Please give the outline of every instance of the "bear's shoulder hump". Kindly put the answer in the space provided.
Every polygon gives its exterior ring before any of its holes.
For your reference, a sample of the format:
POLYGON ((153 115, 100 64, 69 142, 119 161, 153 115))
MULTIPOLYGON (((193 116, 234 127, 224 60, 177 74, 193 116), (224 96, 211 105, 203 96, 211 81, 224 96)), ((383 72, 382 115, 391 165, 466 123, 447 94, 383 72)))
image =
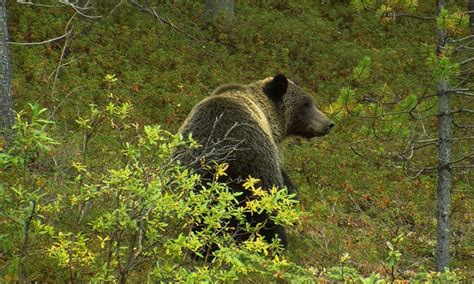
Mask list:
POLYGON ((233 83, 229 84, 228 84, 220 86, 213 91, 212 95, 220 95, 225 93, 234 92, 246 92, 247 90, 247 86, 239 84, 233 83))

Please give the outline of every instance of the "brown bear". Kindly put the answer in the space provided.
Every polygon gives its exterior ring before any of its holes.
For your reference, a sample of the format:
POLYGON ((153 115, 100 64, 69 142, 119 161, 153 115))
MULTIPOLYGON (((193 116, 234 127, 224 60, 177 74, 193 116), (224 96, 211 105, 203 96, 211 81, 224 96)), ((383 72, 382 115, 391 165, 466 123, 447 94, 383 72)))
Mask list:
MULTIPOLYGON (((261 188, 271 189, 273 185, 282 188, 286 186, 291 193, 295 188, 284 171, 281 154, 278 145, 284 138, 293 135, 309 138, 326 135, 335 124, 317 108, 312 97, 294 83, 281 74, 248 85, 230 84, 219 87, 209 96, 195 106, 179 130, 182 135, 186 137, 190 134, 202 147, 185 157, 180 158, 184 163, 194 161, 197 156, 202 160, 223 162, 228 163, 227 176, 232 190, 243 192, 242 181, 249 176, 259 179, 261 188)), ((269 242, 276 237, 280 238, 280 242, 286 249, 287 245, 286 234, 284 228, 270 220, 265 212, 259 215, 247 216, 248 222, 265 224, 263 229, 258 232, 269 242)), ((243 193, 241 202, 245 202, 248 194, 243 193)), ((244 240, 246 235, 241 235, 240 240, 244 240)), ((194 163, 195 170, 199 163, 194 163)))

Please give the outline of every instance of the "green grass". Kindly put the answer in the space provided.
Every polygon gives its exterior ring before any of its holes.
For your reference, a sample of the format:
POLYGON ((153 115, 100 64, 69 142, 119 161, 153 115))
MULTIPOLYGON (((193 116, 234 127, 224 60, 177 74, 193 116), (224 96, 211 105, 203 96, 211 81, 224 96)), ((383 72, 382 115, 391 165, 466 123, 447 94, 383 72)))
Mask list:
MULTIPOLYGON (((134 106, 133 118, 139 125, 158 124, 171 131, 176 131, 194 105, 221 84, 232 82, 249 83, 282 71, 305 88, 324 110, 337 99, 341 87, 351 85, 358 89, 359 94, 377 97, 387 91, 395 102, 413 93, 422 93, 430 82, 430 73, 425 60, 434 45, 434 25, 411 19, 403 19, 393 23, 382 23, 371 13, 358 14, 347 4, 319 4, 310 2, 256 5, 237 3, 235 23, 205 24, 202 20, 202 7, 197 3, 190 4, 185 1, 157 5, 157 12, 196 39, 191 39, 125 2, 110 16, 98 20, 74 19, 74 37, 68 45, 58 79, 54 80, 64 41, 35 46, 11 46, 15 109, 20 110, 33 100, 55 112, 56 131, 64 143, 64 152, 57 154, 67 157, 78 156, 80 136, 75 120, 88 110, 88 104, 104 105, 108 94, 103 79, 106 74, 115 74, 119 80, 111 91, 123 101, 130 101, 134 106), (364 56, 372 57, 373 69, 369 78, 363 82, 354 82, 351 78, 352 70, 364 56)), ((319 268, 335 266, 346 251, 351 257, 350 264, 365 274, 375 271, 385 273, 382 265, 389 253, 385 243, 401 233, 406 235, 402 248, 401 270, 408 275, 411 271, 434 270, 436 177, 432 175, 408 178, 402 170, 382 167, 356 156, 349 148, 350 143, 363 137, 358 130, 367 122, 348 115, 338 121, 332 134, 309 142, 291 138, 282 146, 287 170, 300 189, 301 200, 306 214, 300 225, 291 229, 289 256, 296 263, 319 268)), ((66 8, 56 9, 35 8, 13 2, 9 7, 9 25, 11 42, 41 41, 61 35, 72 11, 66 8)), ((472 191, 473 175, 456 175, 453 196, 453 268, 465 269, 473 266, 472 257, 472 191)), ((417 160, 431 162, 436 154, 432 148, 417 160)), ((102 3, 97 12, 106 15, 111 8, 102 3)), ((114 151, 114 145, 107 149, 92 147, 91 152, 114 151)), ((95 160, 88 163, 98 167, 103 161, 95 160)), ((97 139, 107 141, 105 133, 97 139)))

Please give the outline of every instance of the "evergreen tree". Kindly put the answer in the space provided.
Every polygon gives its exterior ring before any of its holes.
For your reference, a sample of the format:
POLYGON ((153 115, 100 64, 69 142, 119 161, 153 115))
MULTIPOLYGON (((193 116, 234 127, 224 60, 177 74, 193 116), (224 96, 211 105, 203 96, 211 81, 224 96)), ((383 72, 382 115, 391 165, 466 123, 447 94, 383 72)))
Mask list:
MULTIPOLYGON (((465 153, 464 149, 469 149, 468 140, 472 138, 465 129, 472 129, 472 125, 459 125, 454 120, 454 116, 473 114, 472 110, 466 108, 465 102, 462 98, 456 100, 457 109, 453 109, 454 97, 458 95, 473 96, 470 87, 471 82, 467 79, 462 79, 460 70, 463 64, 471 62, 473 58, 464 59, 462 51, 466 46, 463 41, 469 40, 470 36, 453 39, 460 36, 467 27, 467 13, 458 11, 454 6, 448 12, 446 0, 437 0, 436 10, 436 16, 423 16, 412 14, 417 11, 417 2, 392 1, 376 4, 369 4, 361 0, 357 0, 352 3, 358 11, 376 9, 378 15, 382 18, 392 20, 397 18, 406 17, 422 20, 430 20, 436 22, 436 48, 428 60, 428 64, 432 67, 432 78, 433 86, 427 86, 426 90, 432 88, 436 95, 426 95, 426 91, 421 96, 410 95, 398 103, 395 112, 382 101, 374 101, 364 111, 370 115, 354 114, 360 117, 373 119, 372 128, 367 131, 375 136, 374 140, 385 145, 389 142, 394 142, 393 147, 389 147, 380 151, 380 157, 386 161, 403 162, 406 169, 412 172, 417 176, 423 173, 437 171, 437 208, 436 212, 437 228, 436 266, 439 271, 446 271, 450 260, 450 225, 452 181, 452 170, 456 168, 467 168, 472 167, 466 163, 474 153, 465 153), (437 146, 437 156, 432 165, 424 166, 415 170, 413 166, 418 167, 418 163, 412 159, 419 151, 424 155, 423 148, 437 146), (438 104, 437 113, 430 113, 431 107, 427 108, 426 104, 438 104), (453 144, 455 140, 459 149, 455 154, 460 157, 453 159, 453 144), (427 127, 432 125, 431 132, 437 132, 438 137, 433 139, 434 133, 427 134, 427 127), (457 126, 460 130, 457 137, 453 137, 453 126, 457 126), (437 125, 428 119, 438 117, 437 125), (383 133, 383 137, 376 135, 377 131, 383 133), (460 63, 455 61, 465 59, 460 63), (438 101, 432 101, 436 96, 438 101), (460 51, 455 54, 453 50, 460 51), (421 129, 416 126, 421 124, 421 129)), ((359 104, 358 109, 363 110, 363 106, 359 104)), ((360 69, 366 71, 359 65, 356 70, 360 69)))
POLYGON ((7 7, 6 0, 2 0, 0 4, 0 133, 3 129, 12 127, 13 121, 13 109, 11 86, 11 68, 8 45, 7 13, 7 7))

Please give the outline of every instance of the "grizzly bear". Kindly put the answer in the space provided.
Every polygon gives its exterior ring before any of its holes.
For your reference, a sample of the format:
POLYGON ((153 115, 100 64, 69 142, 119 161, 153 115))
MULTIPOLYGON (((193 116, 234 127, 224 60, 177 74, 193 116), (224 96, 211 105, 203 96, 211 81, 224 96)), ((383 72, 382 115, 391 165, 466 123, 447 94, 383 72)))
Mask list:
MULTIPOLYGON (((230 188, 235 191, 243 192, 240 202, 244 202, 248 198, 252 198, 243 190, 242 181, 250 176, 260 180, 259 186, 265 189, 269 189, 275 186, 279 188, 287 187, 290 193, 296 190, 292 183, 284 170, 282 157, 278 145, 284 138, 293 135, 309 138, 326 135, 335 124, 317 108, 312 97, 301 88, 281 74, 248 85, 230 84, 219 87, 209 96, 196 105, 186 119, 179 131, 185 138, 190 134, 202 147, 192 153, 185 159, 182 155, 180 159, 183 163, 194 161, 193 166, 199 173, 198 165, 195 161, 196 157, 208 162, 215 161, 222 163, 228 163, 227 176, 230 188)), ((285 249, 288 244, 284 228, 269 219, 268 213, 264 212, 256 215, 246 217, 251 224, 261 223, 265 225, 259 232, 268 242, 277 237, 285 249)), ((245 240, 245 234, 240 234, 240 240, 245 240)))

